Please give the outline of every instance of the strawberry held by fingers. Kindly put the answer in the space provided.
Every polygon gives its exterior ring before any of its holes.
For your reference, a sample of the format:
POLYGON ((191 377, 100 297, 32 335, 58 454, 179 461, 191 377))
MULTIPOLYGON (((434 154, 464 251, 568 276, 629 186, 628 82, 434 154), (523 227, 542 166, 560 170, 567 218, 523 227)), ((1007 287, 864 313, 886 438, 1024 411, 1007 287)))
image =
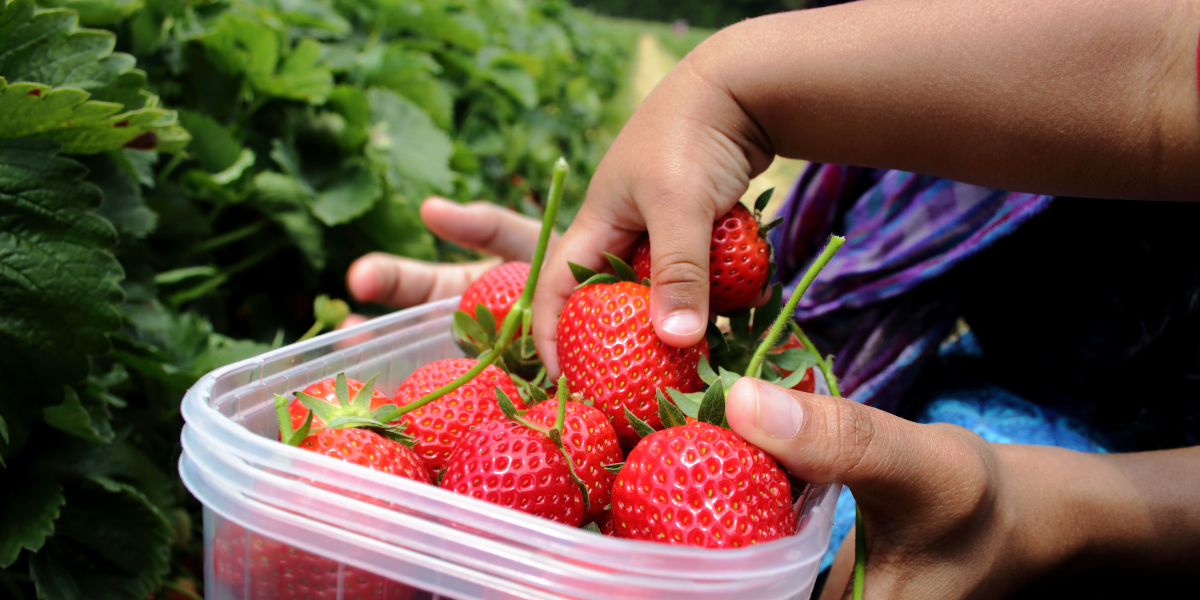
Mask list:
MULTIPOLYGON (((407 423, 406 431, 416 439, 415 450, 427 466, 431 478, 436 479, 461 437, 472 428, 486 421, 497 419, 503 416, 496 398, 497 387, 509 395, 521 410, 526 408, 512 379, 498 367, 489 365, 475 377, 458 388, 405 414, 393 423, 407 423)), ((475 359, 458 358, 434 361, 418 369, 402 383, 393 397, 395 405, 403 407, 452 382, 465 374, 479 362, 475 359)))
MULTIPOLYGON (((697 360, 708 352, 707 340, 703 339, 697 345, 683 349, 671 348, 660 341, 650 321, 648 286, 630 281, 622 281, 613 275, 597 274, 578 265, 572 265, 572 269, 583 282, 567 302, 559 318, 557 329, 557 350, 561 368, 572 390, 583 393, 610 419, 623 445, 630 446, 638 440, 625 416, 625 408, 652 426, 658 426, 656 391, 670 387, 685 393, 702 389, 703 385, 696 372, 697 360)), ((633 277, 632 268, 610 255, 616 271, 626 278, 633 277)))
MULTIPOLYGON (((764 288, 771 275, 770 265, 771 253, 765 234, 770 227, 760 227, 757 215, 770 197, 769 192, 758 200, 755 214, 739 203, 714 223, 710 249, 709 266, 710 288, 710 314, 720 314, 743 306, 757 297, 764 288)), ((646 236, 636 249, 631 262, 638 279, 651 278, 651 240, 646 236)))
MULTIPOLYGON (((615 475, 604 468, 607 465, 621 462, 623 457, 615 430, 602 412, 593 406, 575 402, 567 402, 562 433, 562 441, 576 474, 587 486, 589 493, 589 508, 584 517, 590 519, 598 517, 609 503, 611 488, 615 475)), ((525 419, 534 424, 549 428, 554 428, 559 402, 556 398, 538 404, 525 415, 525 419)))

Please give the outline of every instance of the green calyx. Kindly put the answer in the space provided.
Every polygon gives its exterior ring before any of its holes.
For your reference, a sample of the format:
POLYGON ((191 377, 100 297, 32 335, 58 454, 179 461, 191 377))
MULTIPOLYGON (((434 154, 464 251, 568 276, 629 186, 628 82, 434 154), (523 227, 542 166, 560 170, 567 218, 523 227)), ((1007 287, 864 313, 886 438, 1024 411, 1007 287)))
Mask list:
POLYGON ((615 274, 601 273, 582 265, 568 261, 569 267, 578 284, 576 289, 589 285, 599 283, 638 282, 648 285, 644 279, 639 279, 634 270, 629 264, 620 258, 608 253, 604 253, 615 274))
POLYGON ((310 329, 296 341, 301 341, 311 338, 323 331, 336 329, 350 313, 350 308, 345 301, 338 299, 332 299, 325 295, 319 295, 314 302, 314 323, 310 329))
MULTIPOLYGON (((451 330, 454 341, 467 355, 482 358, 496 346, 499 334, 495 317, 488 307, 481 303, 476 305, 474 315, 461 310, 456 310, 453 316, 451 330)), ((522 322, 522 334, 515 343, 509 343, 497 361, 507 372, 527 378, 534 378, 544 368, 531 343, 531 336, 527 333, 530 328, 522 322)), ((530 318, 532 312, 526 311, 530 318)))
POLYGON ((372 410, 370 406, 374 383, 378 375, 373 377, 350 399, 348 382, 344 373, 339 373, 335 381, 335 394, 338 404, 333 405, 303 392, 296 392, 295 396, 309 411, 304 423, 298 430, 293 430, 289 407, 291 403, 286 397, 276 394, 275 405, 282 442, 297 446, 310 434, 314 415, 325 423, 324 427, 337 429, 348 428, 362 428, 374 431, 411 447, 415 444, 415 439, 404 433, 405 424, 395 425, 389 423, 402 414, 397 406, 388 404, 372 410))
POLYGON ((558 402, 555 423, 553 427, 547 429, 536 425, 524 418, 515 407, 508 395, 500 387, 495 388, 499 405, 505 417, 516 422, 525 427, 543 434, 550 438, 562 455, 573 480, 580 489, 582 496, 585 510, 590 509, 589 493, 586 483, 579 477, 575 471, 572 460, 563 443, 562 437, 565 425, 566 405, 570 397, 570 392, 565 375, 559 377, 556 398, 558 402))

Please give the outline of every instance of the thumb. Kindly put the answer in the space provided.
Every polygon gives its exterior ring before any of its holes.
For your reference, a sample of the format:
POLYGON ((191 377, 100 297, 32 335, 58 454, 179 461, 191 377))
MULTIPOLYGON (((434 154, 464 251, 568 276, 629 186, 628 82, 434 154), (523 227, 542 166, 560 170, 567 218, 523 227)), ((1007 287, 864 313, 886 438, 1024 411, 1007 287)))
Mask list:
POLYGON ((743 377, 730 389, 726 403, 726 416, 731 428, 749 442, 775 457, 778 462, 795 476, 811 483, 840 483, 851 487, 859 503, 879 507, 886 512, 919 510, 945 503, 947 491, 961 489, 964 476, 987 471, 981 454, 968 431, 917 424, 847 399, 805 393, 779 387, 753 378, 743 377))

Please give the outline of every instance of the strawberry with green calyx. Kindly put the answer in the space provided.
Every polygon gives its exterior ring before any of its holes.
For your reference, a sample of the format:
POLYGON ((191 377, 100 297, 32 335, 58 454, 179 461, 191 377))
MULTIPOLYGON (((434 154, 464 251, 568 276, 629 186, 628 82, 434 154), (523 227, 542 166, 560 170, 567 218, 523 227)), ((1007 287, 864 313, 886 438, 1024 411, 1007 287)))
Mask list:
MULTIPOLYGON (((453 316, 452 335, 457 345, 470 356, 481 356, 495 346, 501 325, 513 306, 522 295, 530 272, 531 264, 520 262, 509 262, 491 269, 470 285, 464 292, 458 309, 453 316)), ((542 365, 525 333, 517 342, 509 345, 501 358, 505 369, 528 378, 535 377, 542 365)))
MULTIPOLYGON (((305 388, 301 393, 313 398, 319 399, 330 405, 337 406, 341 404, 338 398, 338 384, 336 378, 326 378, 305 388)), ((290 409, 293 429, 299 428, 311 411, 298 399, 291 402, 290 409)), ((371 390, 370 403, 370 409, 373 411, 387 404, 392 404, 391 400, 369 384, 366 388, 371 390)), ((349 403, 349 398, 355 397, 364 387, 363 383, 355 379, 345 378, 346 388, 341 395, 349 403)), ((316 428, 323 427, 326 422, 315 416, 312 427, 316 428)))
MULTIPOLYGON (((394 404, 385 404, 387 398, 376 391, 373 385, 377 375, 364 384, 356 382, 357 387, 352 398, 350 381, 340 372, 334 380, 332 399, 324 393, 321 398, 303 391, 297 392, 294 402, 280 395, 275 395, 275 407, 280 426, 281 440, 292 445, 297 445, 309 431, 327 428, 339 429, 353 427, 372 429, 397 441, 412 445, 412 437, 404 434, 404 425, 388 424, 397 408, 394 404), (296 427, 298 413, 306 413, 300 428, 296 427)), ((305 389, 323 392, 329 379, 305 389)))
MULTIPOLYGON (((761 216, 773 193, 773 188, 758 196, 753 213, 740 202, 714 223, 710 247, 710 263, 709 267, 710 293, 709 313, 714 315, 725 313, 743 306, 755 299, 765 289, 773 273, 774 266, 771 260, 771 250, 766 238, 767 232, 780 223, 780 218, 766 225, 760 223, 761 216)), ((646 236, 636 249, 631 262, 638 279, 651 277, 651 240, 646 236)))
POLYGON ((407 403, 393 416, 393 420, 418 409, 450 393, 474 379, 487 368, 501 359, 507 349, 518 336, 522 339, 528 339, 532 320, 531 304, 532 300, 562 197, 563 185, 568 169, 565 159, 560 157, 554 164, 552 182, 548 196, 542 226, 527 280, 521 294, 501 323, 493 347, 479 356, 477 362, 468 370, 456 378, 412 401, 407 403))
POLYGON ((575 474, 570 456, 564 446, 562 437, 567 408, 566 386, 560 380, 558 403, 554 426, 548 429, 540 427, 520 416, 508 395, 501 390, 495 390, 506 418, 482 423, 463 436, 447 463, 441 486, 452 491, 576 527, 582 523, 589 506, 588 486, 575 474))
POLYGON ((630 267, 618 258, 607 255, 617 275, 596 272, 572 263, 571 270, 580 284, 564 306, 557 325, 557 350, 561 369, 572 389, 584 393, 608 417, 625 447, 631 447, 638 439, 625 415, 626 409, 653 426, 659 426, 656 391, 667 387, 690 393, 702 389, 703 383, 696 371, 697 360, 708 353, 708 342, 704 339, 690 348, 678 349, 663 344, 652 327, 649 311, 649 286, 630 280, 635 277, 630 267))
POLYGON ((352 400, 348 400, 348 384, 344 374, 339 374, 336 381, 337 406, 302 392, 297 393, 297 398, 310 411, 298 429, 293 429, 293 417, 289 408, 290 400, 280 395, 275 396, 275 407, 280 430, 280 438, 284 443, 368 468, 393 474, 426 483, 430 481, 425 467, 411 447, 414 440, 403 432, 403 427, 386 423, 383 419, 396 410, 396 406, 387 404, 370 411, 373 378, 358 391, 352 400), (318 417, 325 424, 314 429, 313 424, 318 417))
POLYGON ((435 361, 420 367, 403 381, 393 397, 394 404, 400 408, 400 416, 395 418, 392 424, 406 424, 406 431, 416 439, 414 448, 429 470, 431 478, 435 478, 444 468, 452 452, 464 434, 472 428, 488 421, 502 418, 503 414, 494 390, 499 389, 511 396, 521 409, 526 408, 510 375, 494 365, 487 366, 472 379, 437 399, 413 410, 405 410, 411 404, 475 368, 480 361, 469 358, 450 358, 435 361))
MULTIPOLYGON (((585 519, 598 518, 608 504, 614 475, 604 466, 622 461, 622 453, 617 435, 604 413, 595 407, 572 400, 565 403, 566 411, 561 430, 563 447, 571 461, 574 472, 586 485, 589 495, 589 507, 585 519)), ((532 424, 550 429, 555 427, 559 407, 563 404, 557 399, 551 399, 537 405, 524 414, 524 419, 532 424)), ((557 396, 572 397, 564 381, 557 390, 557 396)))
MULTIPOLYGON (((696 422, 688 423, 684 409, 694 398, 675 393, 684 401, 678 407, 660 395, 658 402, 658 419, 667 427, 659 432, 630 412, 625 415, 634 430, 644 435, 619 468, 612 494, 613 525, 618 537, 713 548, 733 548, 765 542, 795 533, 792 488, 787 475, 775 460, 728 429, 725 413, 725 392, 742 375, 720 368, 715 373, 706 360, 700 360, 696 371, 710 385, 695 409, 696 422)), ((845 240, 835 236, 810 268, 787 303, 776 316, 743 372, 760 377, 768 352, 773 349, 802 294, 845 240)), ((778 383, 790 387, 804 375, 798 371, 778 383)))

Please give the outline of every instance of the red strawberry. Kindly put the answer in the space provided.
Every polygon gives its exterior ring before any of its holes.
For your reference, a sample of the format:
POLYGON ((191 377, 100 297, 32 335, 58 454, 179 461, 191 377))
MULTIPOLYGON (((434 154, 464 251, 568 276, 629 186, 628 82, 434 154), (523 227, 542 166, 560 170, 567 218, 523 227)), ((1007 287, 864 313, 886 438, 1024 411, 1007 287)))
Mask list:
POLYGON ((459 309, 474 317, 476 304, 482 304, 488 308, 493 315, 497 331, 513 305, 522 293, 531 268, 530 264, 522 262, 509 262, 496 267, 486 272, 465 290, 460 301, 459 309))
POLYGON ((616 537, 615 534, 611 509, 607 509, 602 511, 600 515, 593 520, 601 534, 612 537, 616 537))
MULTIPOLYGON (((442 470, 460 438, 472 427, 503 416, 496 399, 495 388, 500 387, 512 400, 519 410, 526 408, 512 379, 502 369, 489 365, 476 377, 459 388, 431 402, 404 415, 393 423, 406 423, 405 432, 417 439, 415 449, 429 470, 431 479, 436 480, 438 472, 442 470)), ((393 397, 394 404, 402 407, 460 377, 478 363, 476 359, 460 358, 439 360, 421 367, 403 382, 393 397)))
MULTIPOLYGON (((760 234, 760 225, 752 212, 739 202, 714 224, 710 250, 710 314, 720 314, 745 305, 761 292, 769 276, 770 249, 764 236, 760 234)), ((646 236, 637 248, 632 260, 632 266, 639 279, 651 277, 650 240, 646 236)))
POLYGON ((308 435, 299 443, 298 447, 347 462, 426 483, 430 483, 429 475, 423 463, 413 450, 402 443, 366 429, 348 428, 341 429, 321 428, 308 435))
MULTIPOLYGON (((623 457, 615 430, 601 411, 592 406, 575 402, 567 402, 562 437, 564 447, 571 459, 575 474, 587 485, 589 496, 589 506, 584 518, 598 517, 609 503, 612 483, 616 475, 604 469, 604 465, 619 463, 623 457)), ((559 400, 552 399, 538 404, 525 415, 525 419, 534 424, 550 429, 555 425, 559 400)))
MULTIPOLYGON (((339 405, 336 395, 336 378, 328 378, 304 388, 304 393, 324 401, 329 404, 335 406, 339 405)), ((310 411, 298 400, 293 400, 289 408, 293 430, 299 429, 310 411)), ((372 393, 370 406, 372 410, 391 402, 387 397, 372 386, 372 393)), ((354 379, 346 378, 350 398, 354 397, 362 388, 364 384, 354 379)), ((311 428, 316 429, 325 426, 325 422, 314 414, 311 428)))
POLYGON ((339 563, 252 533, 230 521, 223 521, 217 528, 213 543, 214 579, 216 589, 206 590, 210 597, 250 600, 266 599, 281 600, 408 600, 417 596, 417 590, 407 585, 343 564, 339 575, 339 563))
MULTIPOLYGON (((815 390, 815 376, 814 371, 815 367, 810 367, 805 373, 803 377, 792 389, 812 394, 815 390)), ((802 349, 806 347, 794 333, 789 336, 787 341, 783 344, 770 351, 771 354, 779 354, 789 349, 796 348, 802 349)), ((794 372, 784 369, 780 369, 782 377, 786 377, 794 372)))
POLYGON ((671 347, 660 342, 651 324, 649 312, 649 287, 633 282, 589 284, 575 291, 561 313, 557 328, 557 349, 561 368, 573 391, 583 392, 609 418, 623 444, 632 446, 638 438, 624 415, 625 408, 653 427, 660 427, 655 391, 669 387, 684 392, 701 390, 704 384, 695 371, 700 355, 709 353, 706 339, 685 350, 671 347))
POLYGON ((569 465, 563 453, 546 434, 502 417, 479 425, 464 435, 447 462, 441 485, 446 489, 576 527, 582 523, 584 512, 583 494, 572 477, 569 465))
POLYGON ((796 526, 788 479, 774 459, 730 430, 703 422, 697 422, 665 429, 646 436, 628 456, 615 482, 612 495, 613 524, 618 537, 713 548, 737 548, 773 540, 794 533, 796 526))

